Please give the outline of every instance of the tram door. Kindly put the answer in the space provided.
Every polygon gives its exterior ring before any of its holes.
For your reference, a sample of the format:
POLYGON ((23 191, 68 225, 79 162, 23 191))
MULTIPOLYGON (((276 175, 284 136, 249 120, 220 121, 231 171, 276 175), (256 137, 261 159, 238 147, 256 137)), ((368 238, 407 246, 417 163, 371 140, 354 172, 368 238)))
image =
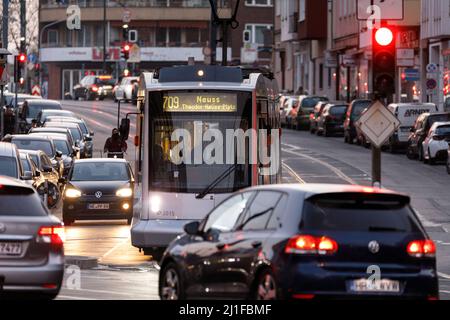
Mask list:
POLYGON ((270 157, 270 135, 269 137, 271 127, 270 126, 269 115, 268 100, 262 99, 257 101, 257 120, 258 126, 257 130, 258 138, 258 184, 261 185, 271 184, 271 176, 263 174, 264 170, 262 169, 269 167, 271 164, 263 164, 261 160, 261 150, 263 155, 270 157), (261 132, 260 130, 266 130, 267 134, 265 140, 262 139, 261 132), (264 151, 259 149, 264 148, 264 151))

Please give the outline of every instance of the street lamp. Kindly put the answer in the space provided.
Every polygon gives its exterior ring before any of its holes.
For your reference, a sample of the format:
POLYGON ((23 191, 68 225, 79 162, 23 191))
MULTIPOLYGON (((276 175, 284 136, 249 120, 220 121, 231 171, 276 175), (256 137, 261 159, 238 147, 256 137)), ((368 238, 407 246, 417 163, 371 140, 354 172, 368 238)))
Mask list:
MULTIPOLYGON (((222 65, 225 66, 227 65, 227 60, 228 38, 228 27, 235 29, 240 25, 236 18, 238 9, 239 8, 240 0, 236 0, 234 8, 232 8, 232 13, 231 17, 219 17, 217 9, 216 0, 209 0, 211 7, 212 13, 213 25, 220 25, 222 29, 222 40, 221 38, 222 46, 222 65)), ((212 51, 215 52, 215 50, 212 51)))

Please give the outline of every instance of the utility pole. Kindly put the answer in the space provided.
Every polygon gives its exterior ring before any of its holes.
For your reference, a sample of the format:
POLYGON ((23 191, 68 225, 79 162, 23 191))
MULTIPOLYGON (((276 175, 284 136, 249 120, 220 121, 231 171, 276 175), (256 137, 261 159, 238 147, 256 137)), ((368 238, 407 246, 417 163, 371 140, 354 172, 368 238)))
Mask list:
MULTIPOLYGON (((26 48, 26 0, 20 0, 20 22, 21 26, 20 33, 20 47, 19 52, 27 55, 26 48)), ((15 79, 15 124, 14 133, 18 134, 19 130, 19 117, 18 94, 18 88, 20 79, 15 79)), ((15 65, 20 68, 19 62, 16 57, 15 61, 15 65)), ((26 79, 26 75, 24 75, 24 79, 26 79)), ((26 73, 26 66, 25 71, 26 73)), ((19 73, 14 73, 17 74, 19 73)))
POLYGON ((8 17, 9 11, 8 13, 9 4, 9 0, 3 0, 2 28, 2 40, 3 46, 6 50, 8 47, 8 17))
POLYGON ((211 10, 210 31, 210 41, 211 65, 215 65, 216 61, 217 43, 217 25, 215 19, 215 13, 214 11, 217 6, 217 0, 211 0, 211 10))
POLYGON ((107 57, 106 46, 106 30, 107 26, 106 15, 106 8, 107 0, 103 0, 103 73, 106 74, 106 61, 107 57))

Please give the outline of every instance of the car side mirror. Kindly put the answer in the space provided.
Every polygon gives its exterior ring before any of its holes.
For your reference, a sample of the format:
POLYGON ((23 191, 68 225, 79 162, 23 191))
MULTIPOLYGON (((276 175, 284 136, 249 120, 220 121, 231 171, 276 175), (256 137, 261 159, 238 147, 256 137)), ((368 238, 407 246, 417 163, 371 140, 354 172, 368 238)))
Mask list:
POLYGON ((121 119, 121 122, 119 130, 122 138, 124 141, 128 140, 129 136, 130 128, 130 119, 126 118, 125 119, 121 119))
POLYGON ((58 183, 61 184, 66 184, 66 182, 67 182, 65 178, 59 178, 58 183))
POLYGON ((63 154, 61 151, 57 150, 55 153, 55 158, 60 159, 62 158, 63 154))
POLYGON ((28 181, 33 180, 33 176, 32 172, 28 171, 27 170, 21 178, 21 180, 28 181))
POLYGON ((89 133, 91 137, 94 137, 94 131, 90 131, 90 133, 89 133))
POLYGON ((38 170, 36 170, 35 175, 36 177, 40 177, 41 176, 41 172, 38 170))
POLYGON ((184 231, 189 235, 197 235, 199 234, 199 230, 200 222, 196 221, 195 221, 189 223, 184 226, 184 231))
POLYGON ((47 173, 49 173, 53 171, 53 167, 52 166, 44 165, 43 167, 43 171, 47 173))
POLYGON ((91 136, 86 135, 85 134, 84 139, 86 142, 91 142, 93 140, 91 136))

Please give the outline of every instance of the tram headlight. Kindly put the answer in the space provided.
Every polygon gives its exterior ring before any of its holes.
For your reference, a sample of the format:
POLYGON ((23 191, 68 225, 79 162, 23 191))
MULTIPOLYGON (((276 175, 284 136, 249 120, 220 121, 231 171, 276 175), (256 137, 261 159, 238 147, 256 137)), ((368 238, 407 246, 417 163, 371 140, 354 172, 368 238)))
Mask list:
POLYGON ((154 213, 158 213, 156 212, 160 211, 161 203, 161 198, 158 196, 155 196, 151 197, 149 202, 150 206, 150 210, 154 213))

